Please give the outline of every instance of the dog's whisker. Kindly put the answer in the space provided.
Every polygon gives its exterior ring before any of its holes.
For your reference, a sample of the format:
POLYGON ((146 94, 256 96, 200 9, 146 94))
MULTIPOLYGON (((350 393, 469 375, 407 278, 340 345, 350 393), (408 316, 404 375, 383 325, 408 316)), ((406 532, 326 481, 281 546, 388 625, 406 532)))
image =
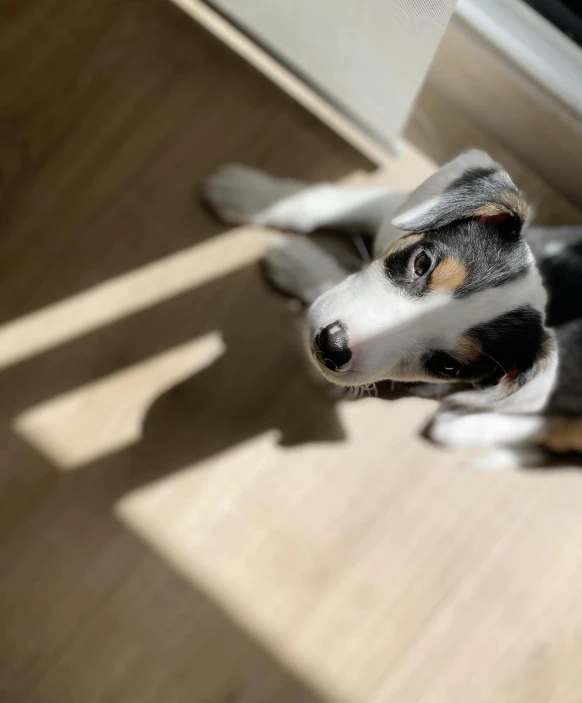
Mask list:
POLYGON ((371 258, 369 254, 363 239, 361 235, 356 232, 352 232, 351 235, 353 244, 365 265, 371 263, 371 258))
POLYGON ((482 354, 490 359, 499 366, 502 371, 503 371, 504 375, 508 375, 506 370, 499 361, 490 355, 482 351, 482 354))
POLYGON ((360 388, 359 386, 351 386, 346 389, 346 398, 348 398, 354 400, 358 398, 358 396, 360 388))

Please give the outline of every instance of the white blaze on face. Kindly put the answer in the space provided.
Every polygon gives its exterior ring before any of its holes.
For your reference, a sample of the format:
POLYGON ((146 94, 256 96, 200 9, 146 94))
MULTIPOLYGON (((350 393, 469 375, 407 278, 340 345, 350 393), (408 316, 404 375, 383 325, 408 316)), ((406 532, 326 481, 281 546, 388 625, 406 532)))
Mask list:
POLYGON ((526 276, 503 285, 481 291, 463 298, 454 298, 451 293, 427 293, 419 297, 411 297, 385 274, 382 261, 376 261, 362 271, 350 277, 318 298, 309 310, 309 319, 312 333, 337 321, 345 326, 352 358, 349 370, 344 373, 326 374, 333 382, 353 384, 389 379, 400 380, 426 380, 421 363, 422 356, 429 350, 453 350, 462 335, 475 326, 489 321, 521 306, 529 305, 540 311, 544 310, 546 298, 539 274, 533 267, 526 276))
POLYGON ((386 276, 381 262, 375 262, 364 270, 350 277, 320 297, 311 308, 309 315, 313 332, 336 321, 341 321, 346 328, 353 361, 349 369, 358 374, 375 374, 380 367, 387 372, 400 362, 403 356, 409 356, 419 345, 422 338, 422 318, 433 310, 445 306, 450 299, 450 295, 435 295, 422 298, 413 298, 408 296, 386 276))

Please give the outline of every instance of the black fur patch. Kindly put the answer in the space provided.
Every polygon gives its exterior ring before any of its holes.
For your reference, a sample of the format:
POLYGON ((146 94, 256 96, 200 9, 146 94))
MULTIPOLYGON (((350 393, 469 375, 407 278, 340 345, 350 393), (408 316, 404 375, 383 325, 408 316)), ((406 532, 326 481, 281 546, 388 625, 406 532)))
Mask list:
POLYGON ((479 190, 483 187, 482 180, 496 173, 498 169, 491 167, 476 167, 466 171, 460 176, 449 184, 445 191, 446 192, 450 192, 459 189, 462 191, 470 190, 472 193, 478 186, 479 190))
POLYGON ((449 257, 459 261, 465 267, 467 274, 463 283, 451 294, 459 299, 489 288, 494 288, 519 279, 527 274, 532 265, 527 245, 522 240, 512 241, 500 237, 493 226, 473 219, 467 219, 432 231, 426 232, 422 240, 397 250, 384 260, 384 268, 391 281, 413 297, 419 297, 428 292, 430 275, 438 263, 449 257), (433 262, 431 268, 427 275, 416 279, 412 273, 412 259, 421 251, 428 252, 433 262))
POLYGON ((449 256, 461 262, 467 270, 466 278, 460 287, 454 292, 454 296, 460 298, 468 296, 488 288, 494 288, 519 279, 527 274, 532 266, 527 246, 521 241, 511 241, 500 238, 491 225, 474 220, 465 220, 440 229, 426 233, 423 242, 423 248, 430 252, 435 259, 435 264, 449 256))
MULTIPOLYGON (((426 292, 428 276, 419 278, 414 276, 413 271, 413 259, 422 251, 427 251, 430 255, 430 248, 423 242, 413 242, 408 246, 398 249, 387 257, 384 261, 384 269, 388 278, 404 292, 413 297, 421 297, 426 292)), ((434 262, 430 269, 434 268, 434 262)))
POLYGON ((531 306, 523 306, 468 330, 467 335, 476 338, 480 343, 482 351, 478 359, 469 363, 460 363, 445 351, 435 351, 428 354, 424 361, 424 366, 428 374, 440 379, 449 378, 459 381, 472 382, 483 386, 495 384, 506 374, 513 373, 518 377, 528 372, 538 358, 543 344, 547 337, 547 333, 544 329, 542 315, 531 306))
POLYGON ((528 273, 531 266, 527 246, 521 241, 511 241, 500 238, 492 226, 476 220, 465 220, 427 234, 425 238, 429 241, 433 241, 441 256, 448 254, 461 261, 467 269, 467 275, 464 283, 455 293, 455 297, 465 297, 488 288, 494 288, 519 279, 528 273))
POLYGON ((541 272, 548 295, 548 304, 546 312, 546 320, 549 327, 554 327, 559 351, 559 362, 558 373, 554 389, 547 409, 549 413, 582 415, 582 226, 553 228, 534 228, 526 233, 541 272), (548 255, 546 248, 549 242, 557 243, 561 248, 558 252, 548 255))
POLYGON ((560 325, 582 317, 582 241, 567 245, 558 255, 544 258, 539 261, 539 266, 549 297, 546 313, 548 326, 560 325))
POLYGON ((497 378, 513 370, 520 374, 529 371, 540 354, 542 345, 546 340, 548 333, 544 330, 542 314, 530 306, 523 306, 501 316, 489 322, 477 326, 468 332, 477 338, 481 344, 484 353, 494 358, 496 368, 494 372, 497 378))

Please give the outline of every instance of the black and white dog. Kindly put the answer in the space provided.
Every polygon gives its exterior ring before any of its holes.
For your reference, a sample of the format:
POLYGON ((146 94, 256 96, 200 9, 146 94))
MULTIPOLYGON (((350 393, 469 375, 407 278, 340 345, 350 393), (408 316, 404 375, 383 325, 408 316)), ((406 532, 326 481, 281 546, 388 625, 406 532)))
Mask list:
POLYGON ((450 447, 503 447, 487 457, 487 466, 543 464, 548 452, 582 452, 582 228, 528 229, 526 238, 521 235, 528 218, 528 206, 507 173, 484 152, 471 150, 447 164, 409 195, 395 194, 383 188, 352 188, 329 184, 312 185, 275 178, 242 166, 225 166, 207 180, 206 197, 221 218, 231 223, 251 223, 308 233, 320 228, 358 230, 373 238, 373 261, 352 275, 306 237, 287 237, 268 253, 266 264, 273 283, 307 305, 309 345, 318 370, 332 383, 356 387, 388 380, 408 383, 411 390, 427 388, 425 384, 441 384, 443 400, 427 432, 434 441, 450 447))

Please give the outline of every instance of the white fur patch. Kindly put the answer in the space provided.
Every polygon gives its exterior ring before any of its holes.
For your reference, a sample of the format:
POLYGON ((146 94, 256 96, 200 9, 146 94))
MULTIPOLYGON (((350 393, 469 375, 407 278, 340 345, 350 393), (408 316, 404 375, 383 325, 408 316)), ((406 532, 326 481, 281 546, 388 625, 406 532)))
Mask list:
POLYGON ((544 247, 544 255, 551 258, 552 257, 560 255, 567 247, 566 243, 561 241, 551 241, 546 243, 544 247))
POLYGON ((385 188, 339 188, 331 184, 319 184, 307 188, 299 192, 282 199, 255 215, 253 221, 258 224, 287 229, 308 233, 320 227, 340 222, 354 212, 369 205, 373 205, 386 196, 387 192, 385 188))
POLYGON ((468 469, 473 471, 488 472, 515 470, 521 468, 531 468, 543 466, 546 462, 547 458, 545 452, 537 447, 533 446, 517 446, 515 447, 502 447, 489 451, 470 461, 467 466, 468 469))
POLYGON ((392 220, 392 225, 398 228, 407 229, 412 222, 416 221, 419 217, 427 214, 437 205, 440 199, 440 196, 435 196, 417 204, 398 213, 392 220))
POLYGON ((497 413, 482 413, 460 414, 453 410, 438 412, 429 431, 431 438, 439 443, 452 448, 474 448, 502 444, 512 445, 530 441, 536 439, 544 428, 546 421, 542 416, 530 415, 505 415, 497 413))
POLYGON ((545 408, 556 384, 558 371, 558 360, 557 353, 553 353, 551 359, 548 360, 546 368, 542 371, 538 372, 536 376, 522 386, 519 390, 496 403, 496 408, 501 411, 509 413, 530 412, 540 412, 545 408))

